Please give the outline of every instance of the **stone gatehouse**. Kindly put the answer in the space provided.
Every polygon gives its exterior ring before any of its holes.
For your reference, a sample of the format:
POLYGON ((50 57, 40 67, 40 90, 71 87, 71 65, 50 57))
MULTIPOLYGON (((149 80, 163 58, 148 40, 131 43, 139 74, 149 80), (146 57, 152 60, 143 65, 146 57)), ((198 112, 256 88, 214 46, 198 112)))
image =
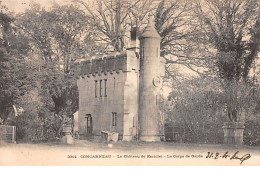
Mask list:
POLYGON ((125 141, 139 139, 145 141, 159 141, 163 135, 163 131, 160 127, 163 118, 160 112, 158 103, 161 90, 161 78, 164 74, 164 60, 160 55, 160 37, 155 28, 153 21, 150 20, 148 24, 144 29, 138 39, 136 30, 131 31, 131 42, 130 46, 127 50, 120 53, 115 53, 94 59, 82 61, 78 63, 79 71, 78 87, 79 91, 79 134, 87 136, 100 136, 102 131, 119 132, 119 138, 125 141))

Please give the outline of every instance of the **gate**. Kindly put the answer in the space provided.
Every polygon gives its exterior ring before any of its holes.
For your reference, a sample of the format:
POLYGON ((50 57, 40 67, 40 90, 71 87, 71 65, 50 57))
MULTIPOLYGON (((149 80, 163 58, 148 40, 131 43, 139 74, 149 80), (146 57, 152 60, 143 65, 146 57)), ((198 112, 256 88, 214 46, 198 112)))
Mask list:
POLYGON ((0 125, 0 140, 3 140, 4 142, 11 143, 16 143, 16 126, 10 126, 4 125, 0 125))
POLYGON ((165 124, 165 137, 166 141, 173 142, 182 142, 182 137, 183 131, 177 126, 170 124, 165 124))

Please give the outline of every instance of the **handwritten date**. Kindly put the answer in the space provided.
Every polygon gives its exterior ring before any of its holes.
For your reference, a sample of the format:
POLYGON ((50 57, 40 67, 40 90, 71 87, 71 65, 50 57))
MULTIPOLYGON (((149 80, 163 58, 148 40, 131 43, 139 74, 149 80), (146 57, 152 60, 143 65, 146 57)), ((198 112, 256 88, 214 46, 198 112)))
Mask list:
POLYGON ((240 160, 240 165, 242 165, 242 163, 246 160, 250 159, 251 157, 251 155, 249 154, 241 155, 240 156, 239 151, 235 152, 234 154, 228 153, 230 152, 225 152, 225 153, 221 155, 220 153, 216 152, 217 153, 208 152, 207 156, 206 157, 206 158, 219 159, 221 158, 233 160, 240 160))

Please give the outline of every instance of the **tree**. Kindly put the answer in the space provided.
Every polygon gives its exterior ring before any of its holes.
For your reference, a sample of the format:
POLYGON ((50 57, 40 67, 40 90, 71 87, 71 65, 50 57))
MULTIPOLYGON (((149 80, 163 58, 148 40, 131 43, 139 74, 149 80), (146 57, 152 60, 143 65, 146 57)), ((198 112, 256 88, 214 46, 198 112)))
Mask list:
POLYGON ((249 94, 252 88, 249 82, 249 72, 256 58, 260 48, 260 30, 259 13, 260 5, 258 0, 240 1, 242 0, 226 0, 222 1, 218 0, 208 1, 202 2, 198 2, 195 9, 195 14, 199 21, 198 30, 200 34, 201 43, 208 43, 208 48, 215 49, 214 64, 215 68, 212 70, 216 72, 222 81, 222 86, 225 92, 227 100, 226 104, 227 108, 227 113, 230 121, 236 122, 240 120, 240 115, 243 110, 241 99, 247 97, 245 90, 249 94), (240 96, 241 92, 243 93, 241 98, 240 96), (247 90, 243 89, 247 87, 247 90))
POLYGON ((83 57, 79 55, 85 55, 85 53, 79 51, 81 46, 83 42, 84 43, 80 38, 82 37, 80 36, 88 36, 88 32, 86 31, 90 31, 89 26, 88 28, 89 22, 89 21, 84 12, 77 7, 72 5, 68 6, 60 6, 56 4, 57 5, 54 5, 52 9, 49 13, 48 21, 49 21, 51 28, 50 32, 53 37, 54 37, 55 43, 53 46, 56 50, 55 54, 60 56, 58 57, 62 57, 64 70, 65 73, 69 73, 73 60, 74 62, 77 57, 83 57))
POLYGON ((184 41, 188 40, 189 39, 185 38, 191 36, 191 31, 193 30, 187 30, 187 26, 191 21, 189 16, 192 9, 192 4, 184 1, 180 2, 176 0, 177 1, 172 1, 162 0, 158 5, 156 8, 155 15, 155 25, 158 32, 162 38, 161 43, 161 56, 172 55, 178 57, 180 56, 180 53, 184 51, 188 44, 188 43, 184 41))
POLYGON ((50 25, 47 19, 48 15, 47 11, 41 8, 39 4, 32 3, 31 5, 31 9, 27 9, 24 13, 18 15, 15 23, 20 29, 24 31, 24 33, 29 39, 32 44, 34 44, 32 49, 33 49, 35 53, 38 52, 38 56, 40 56, 41 62, 45 62, 52 61, 52 57, 53 53, 51 46, 51 38, 49 32, 50 25))
POLYGON ((22 72, 25 74, 21 74, 20 70, 25 68, 25 61, 24 59, 29 49, 28 40, 29 39, 25 38, 13 24, 14 18, 6 14, 6 12, 1 5, 0 20, 0 35, 1 33, 0 42, 0 108, 1 112, 0 113, 0 117, 3 123, 5 123, 9 114, 13 111, 13 107, 17 103, 17 99, 24 94, 28 84, 24 79, 26 76, 26 72, 22 72))
POLYGON ((192 25, 193 20, 191 16, 191 13, 193 9, 193 4, 189 1, 180 1, 176 0, 172 1, 168 0, 161 0, 157 5, 154 10, 155 20, 155 24, 156 28, 162 39, 161 42, 161 56, 166 59, 166 73, 167 77, 171 77, 171 78, 175 79, 177 73, 175 69, 176 64, 188 67, 190 69, 197 72, 193 66, 198 67, 203 66, 197 60, 202 61, 196 55, 194 58, 192 54, 193 50, 193 44, 191 43, 191 39, 194 35, 194 30, 191 25, 192 25))
POLYGON ((103 41, 105 42, 112 47, 114 51, 120 52, 121 51, 125 48, 124 39, 125 36, 129 26, 129 17, 128 17, 131 11, 131 7, 132 9, 138 1, 134 1, 132 4, 131 1, 125 0, 118 0, 114 1, 106 0, 100 0, 89 3, 88 4, 80 0, 76 0, 76 1, 84 6, 87 12, 89 18, 93 28, 94 29, 98 30, 96 41, 103 41))
POLYGON ((80 51, 80 46, 83 42, 82 37, 87 36, 88 26, 87 28, 88 23, 85 16, 83 12, 76 7, 71 5, 69 6, 64 6, 54 5, 52 9, 48 11, 36 4, 34 4, 31 9, 26 11, 25 13, 21 15, 16 23, 18 25, 22 28, 24 32, 32 42, 32 47, 35 53, 39 55, 38 61, 41 60, 41 64, 38 64, 39 68, 38 73, 38 79, 43 80, 41 83, 44 87, 44 84, 49 87, 48 91, 53 97, 53 99, 57 97, 63 98, 65 97, 59 96, 60 91, 66 90, 66 84, 71 87, 69 83, 64 83, 62 86, 62 82, 66 81, 70 82, 74 84, 74 80, 70 80, 73 76, 71 69, 73 64, 76 58, 83 57, 79 55, 86 55, 80 51))
MULTIPOLYGON (((47 11, 36 4, 34 4, 31 9, 20 15, 15 23, 30 40, 30 44, 32 49, 31 55, 28 58, 34 71, 30 72, 35 76, 31 79, 34 79, 38 85, 36 86, 41 103, 37 109, 37 112, 39 117, 45 125, 53 114, 61 121, 64 114, 71 115, 78 109, 78 94, 76 80, 73 71, 73 67, 74 61, 78 58, 85 57, 86 52, 84 42, 85 44, 85 36, 88 36, 88 21, 84 13, 75 6, 71 5, 60 6, 56 4, 51 8, 53 9, 47 11)), ((54 127, 57 132, 61 126, 54 127)), ((58 122, 54 119, 53 124, 58 122)))
POLYGON ((0 59, 0 96, 0 101, 1 119, 3 122, 4 123, 9 113, 9 109, 11 108, 13 98, 12 97, 13 91, 8 90, 8 86, 12 84, 13 84, 14 79, 12 77, 13 72, 12 71, 12 65, 8 64, 9 58, 10 56, 7 50, 6 49, 6 40, 5 33, 10 27, 11 18, 9 17, 5 14, 1 12, 0 14, 1 20, 0 18, 1 24, 1 32, 2 38, 1 36, 0 59))
POLYGON ((25 33, 35 45, 36 49, 40 51, 41 59, 45 62, 61 62, 58 64, 62 65, 63 71, 65 73, 69 73, 70 71, 71 62, 77 58, 83 57, 79 55, 84 55, 87 53, 82 52, 80 47, 83 42, 81 38, 87 36, 89 29, 87 26, 88 24, 88 20, 85 15, 83 11, 72 5, 68 6, 60 6, 57 4, 53 5, 51 11, 47 11, 38 4, 32 4, 31 9, 26 11, 25 13, 19 16, 17 23, 21 29, 23 29, 25 33))
POLYGON ((135 27, 138 28, 139 32, 141 30, 143 26, 146 26, 147 20, 149 18, 147 18, 149 14, 153 13, 156 8, 156 6, 159 2, 160 1, 146 0, 137 0, 135 1, 130 1, 132 2, 130 6, 129 4, 129 10, 130 10, 128 15, 130 24, 130 27, 133 28, 135 27))
POLYGON ((217 53, 215 58, 217 62, 215 62, 219 76, 227 81, 238 81, 242 78, 247 81, 249 71, 251 68, 253 63, 256 58, 259 51, 260 39, 259 9, 260 5, 258 0, 241 1, 239 0, 227 0, 223 1, 215 0, 213 1, 205 1, 205 4, 197 3, 195 10, 197 18, 198 17, 200 25, 198 27, 202 28, 200 32, 206 42, 210 43, 212 48, 216 49, 217 53), (205 6, 210 7, 206 9, 205 6))
POLYGON ((132 28, 136 27, 138 31, 141 31, 147 23, 148 14, 153 14, 155 17, 156 28, 162 38, 161 45, 161 54, 167 61, 166 69, 169 75, 174 78, 173 71, 175 64, 181 64, 191 69, 192 69, 191 64, 198 66, 203 66, 195 58, 190 56, 192 45, 189 41, 193 34, 193 29, 189 26, 191 22, 190 11, 191 13, 193 4, 188 1, 173 1, 165 0, 161 1, 143 0, 136 0, 132 1, 124 0, 115 0, 117 1, 103 0, 95 1, 91 3, 85 3, 81 0, 74 0, 84 6, 91 21, 93 29, 96 29, 97 37, 95 38, 96 42, 99 41, 107 42, 108 46, 112 46, 112 50, 120 52, 125 49, 126 46, 125 41, 127 34, 132 28))

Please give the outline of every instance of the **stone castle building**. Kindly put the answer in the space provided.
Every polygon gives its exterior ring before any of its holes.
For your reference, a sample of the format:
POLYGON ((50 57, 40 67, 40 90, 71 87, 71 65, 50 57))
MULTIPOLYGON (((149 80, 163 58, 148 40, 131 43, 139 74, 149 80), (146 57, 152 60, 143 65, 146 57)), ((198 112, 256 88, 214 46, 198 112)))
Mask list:
POLYGON ((105 57, 83 61, 78 63, 79 69, 79 78, 77 82, 79 91, 79 112, 78 116, 79 130, 80 135, 91 136, 100 136, 102 131, 117 132, 120 140, 127 141, 138 139, 145 141, 159 141, 163 136, 162 122, 163 118, 159 109, 159 101, 161 89, 161 78, 164 74, 164 60, 160 55, 160 42, 161 38, 156 30, 153 22, 150 19, 149 22, 141 34, 138 39, 136 30, 131 30, 131 40, 130 47, 124 52, 109 55, 105 57))

